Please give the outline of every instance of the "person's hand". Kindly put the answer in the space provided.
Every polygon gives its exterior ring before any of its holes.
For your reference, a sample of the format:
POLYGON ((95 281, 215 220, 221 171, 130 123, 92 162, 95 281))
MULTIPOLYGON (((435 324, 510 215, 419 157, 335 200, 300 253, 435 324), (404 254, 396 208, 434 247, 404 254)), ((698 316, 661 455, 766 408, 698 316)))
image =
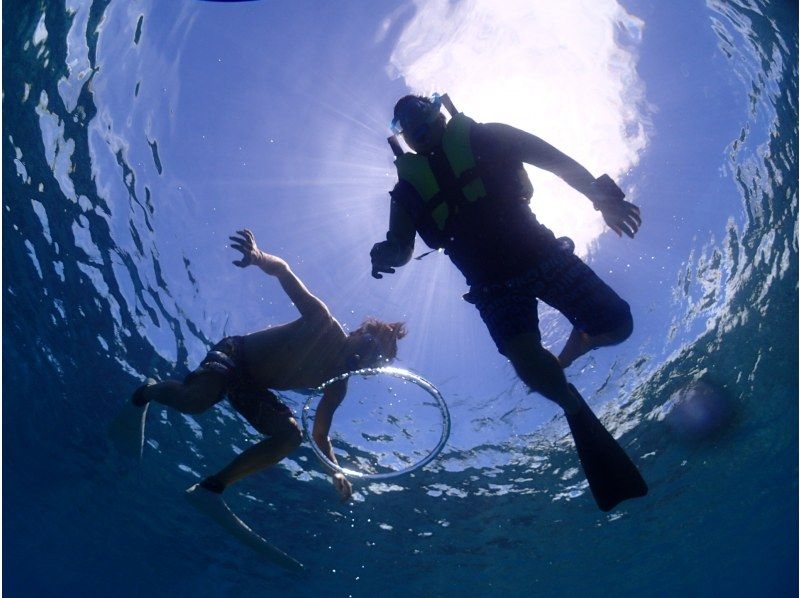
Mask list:
POLYGON ((383 273, 393 274, 395 270, 393 266, 393 258, 396 257, 396 251, 389 241, 384 241, 375 244, 371 250, 370 255, 372 266, 372 276, 377 279, 381 279, 383 273))
POLYGON ((256 244, 253 233, 248 229, 236 231, 236 236, 230 236, 229 238, 232 242, 230 247, 242 253, 242 258, 238 260, 234 260, 233 264, 239 267, 243 268, 253 264, 257 264, 261 253, 256 244))
POLYGON ((337 472, 332 477, 332 482, 334 486, 339 493, 341 497, 342 502, 345 502, 351 498, 352 494, 352 485, 342 473, 337 472))
POLYGON ((630 238, 634 238, 641 224, 640 211, 638 207, 631 203, 624 200, 610 200, 603 202, 598 202, 596 205, 600 211, 606 223, 617 235, 621 237, 623 232, 630 238))
POLYGON ((244 229, 236 232, 236 236, 228 237, 232 242, 230 247, 242 253, 242 258, 238 260, 234 260, 233 264, 241 268, 244 268, 250 265, 258 265, 268 274, 278 274, 284 269, 286 264, 282 259, 259 250, 256 243, 253 233, 248 229, 244 229))
POLYGON ((638 207, 629 202, 624 200, 625 194, 609 175, 605 174, 593 181, 589 197, 593 203, 595 208, 600 211, 607 225, 620 237, 623 232, 632 239, 641 225, 640 211, 638 207))

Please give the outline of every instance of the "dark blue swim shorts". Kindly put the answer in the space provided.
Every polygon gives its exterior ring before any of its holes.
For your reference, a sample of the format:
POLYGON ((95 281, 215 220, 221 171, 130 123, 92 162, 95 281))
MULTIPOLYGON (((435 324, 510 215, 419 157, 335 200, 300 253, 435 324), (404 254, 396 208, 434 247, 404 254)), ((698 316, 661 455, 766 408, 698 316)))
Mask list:
POLYGON ((243 358, 242 338, 237 336, 225 337, 209 351, 198 369, 188 375, 185 382, 189 383, 201 373, 213 371, 226 377, 226 386, 223 392, 227 396, 232 407, 238 412, 259 432, 266 435, 272 435, 276 420, 294 417, 291 409, 280 400, 275 393, 266 388, 260 388, 252 380, 243 358))
POLYGON ((465 298, 476 305, 500 353, 504 353, 504 345, 510 339, 522 333, 539 333, 538 303, 540 299, 560 312, 578 329, 592 336, 611 332, 628 322, 631 318, 630 307, 580 259, 570 251, 560 247, 554 247, 532 268, 523 274, 501 283, 473 286, 465 298))

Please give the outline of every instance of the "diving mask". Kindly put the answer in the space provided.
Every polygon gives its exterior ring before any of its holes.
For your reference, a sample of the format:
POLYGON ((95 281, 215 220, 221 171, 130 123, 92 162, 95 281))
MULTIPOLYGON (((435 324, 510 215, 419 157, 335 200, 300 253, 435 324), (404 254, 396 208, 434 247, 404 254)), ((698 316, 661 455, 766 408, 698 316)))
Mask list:
POLYGON ((423 139, 428 133, 440 114, 442 99, 438 93, 434 93, 431 97, 429 103, 419 98, 415 103, 410 103, 392 120, 391 127, 392 131, 396 134, 402 134, 413 140, 423 139))

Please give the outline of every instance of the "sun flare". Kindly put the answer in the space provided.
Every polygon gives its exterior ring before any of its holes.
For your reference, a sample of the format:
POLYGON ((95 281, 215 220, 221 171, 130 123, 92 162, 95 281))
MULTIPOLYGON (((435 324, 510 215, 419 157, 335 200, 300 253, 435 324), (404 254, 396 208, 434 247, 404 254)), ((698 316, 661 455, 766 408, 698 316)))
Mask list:
MULTIPOLYGON (((596 176, 606 173, 618 179, 636 164, 647 142, 646 119, 642 112, 645 90, 636 72, 637 48, 644 24, 612 0, 574 0, 552 4, 512 0, 498 3, 487 0, 467 0, 456 4, 443 0, 416 0, 416 15, 407 23, 390 59, 390 74, 402 78, 414 93, 447 92, 460 110, 481 122, 504 122, 535 134, 579 161, 596 176)), ((575 241, 578 254, 587 255, 593 241, 605 230, 602 218, 581 195, 547 172, 528 167, 535 190, 532 207, 538 218, 558 235, 568 235, 575 241)))

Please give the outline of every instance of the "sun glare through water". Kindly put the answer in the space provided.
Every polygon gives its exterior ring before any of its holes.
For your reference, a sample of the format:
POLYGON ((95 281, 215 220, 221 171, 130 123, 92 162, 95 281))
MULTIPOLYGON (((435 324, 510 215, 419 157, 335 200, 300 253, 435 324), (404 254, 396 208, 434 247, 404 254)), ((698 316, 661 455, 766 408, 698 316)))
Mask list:
MULTIPOLYGON (((403 78, 413 93, 447 92, 458 109, 481 122, 504 122, 535 134, 580 162, 596 176, 607 173, 619 181, 636 163, 647 142, 647 119, 644 106, 644 87, 636 72, 637 48, 645 24, 612 0, 573 0, 551 4, 515 0, 498 3, 487 0, 471 0, 455 3, 444 0, 416 0, 416 12, 403 31, 391 57, 390 74, 403 78)), ((558 235, 568 235, 575 241, 578 254, 587 255, 594 240, 605 230, 602 218, 581 195, 547 172, 528 167, 535 191, 531 206, 540 220, 558 235)))

